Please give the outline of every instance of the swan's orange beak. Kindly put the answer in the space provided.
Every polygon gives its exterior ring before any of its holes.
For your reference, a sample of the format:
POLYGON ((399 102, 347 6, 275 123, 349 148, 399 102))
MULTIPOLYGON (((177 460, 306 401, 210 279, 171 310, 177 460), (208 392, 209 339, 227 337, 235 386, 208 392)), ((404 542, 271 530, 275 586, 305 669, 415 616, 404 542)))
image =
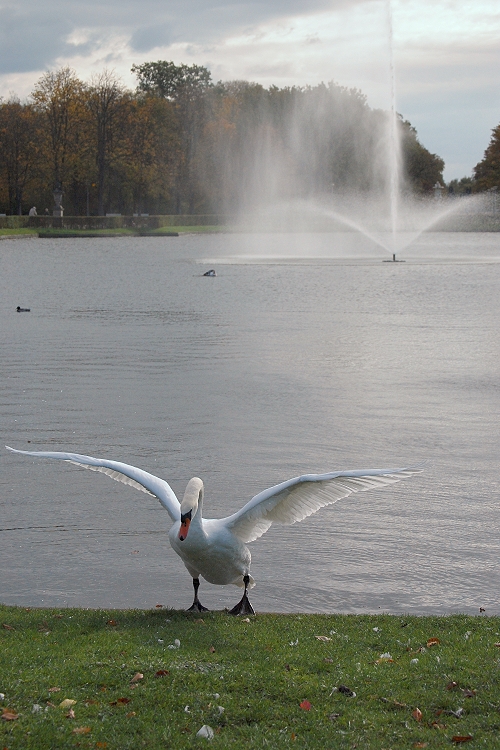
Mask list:
POLYGON ((181 523, 178 537, 180 541, 184 541, 186 539, 191 521, 190 517, 185 516, 187 517, 181 518, 181 523))

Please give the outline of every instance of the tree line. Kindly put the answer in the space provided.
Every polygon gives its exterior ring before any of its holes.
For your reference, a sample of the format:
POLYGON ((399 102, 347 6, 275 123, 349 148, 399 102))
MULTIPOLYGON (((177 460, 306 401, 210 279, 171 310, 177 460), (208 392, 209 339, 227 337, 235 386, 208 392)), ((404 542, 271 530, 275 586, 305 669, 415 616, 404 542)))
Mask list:
MULTIPOLYGON (((137 81, 136 91, 127 90, 114 73, 106 70, 85 83, 68 67, 44 73, 25 102, 14 97, 0 103, 0 213, 21 214, 35 204, 40 215, 46 208, 52 213, 54 187, 62 188, 65 215, 214 213, 231 213, 280 198, 309 197, 332 192, 384 190, 387 186, 388 112, 370 108, 362 92, 332 83, 304 87, 268 88, 247 81, 213 82, 207 67, 160 61, 133 66, 137 81)), ((443 160, 423 147, 410 123, 398 117, 398 125, 406 189, 423 194, 430 192, 437 181, 442 181, 443 160)))

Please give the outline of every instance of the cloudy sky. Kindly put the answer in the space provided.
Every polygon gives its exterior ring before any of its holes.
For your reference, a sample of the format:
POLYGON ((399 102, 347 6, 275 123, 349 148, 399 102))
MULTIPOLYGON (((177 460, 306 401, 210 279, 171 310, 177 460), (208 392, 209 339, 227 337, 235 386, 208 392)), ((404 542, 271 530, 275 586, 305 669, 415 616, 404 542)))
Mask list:
MULTIPOLYGON (((0 95, 26 97, 39 77, 47 70, 69 64, 83 80, 106 68, 114 70, 127 86, 134 87, 136 81, 130 71, 131 64, 162 59, 182 63, 207 65, 215 80, 245 79, 278 86, 313 84, 330 80, 363 90, 373 107, 390 107, 390 30, 388 0, 212 0, 0 0, 0 95)), ((423 145, 446 160, 446 180, 470 174, 489 143, 492 128, 500 123, 500 3, 496 0, 392 0, 393 55, 396 73, 397 110, 416 127, 423 145)))

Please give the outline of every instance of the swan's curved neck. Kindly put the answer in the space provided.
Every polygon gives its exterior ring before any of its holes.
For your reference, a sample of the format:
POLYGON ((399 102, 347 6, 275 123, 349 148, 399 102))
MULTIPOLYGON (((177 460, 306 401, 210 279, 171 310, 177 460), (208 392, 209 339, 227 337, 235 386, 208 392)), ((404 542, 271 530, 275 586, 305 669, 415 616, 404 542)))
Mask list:
POLYGON ((189 481, 185 491, 181 505, 181 517, 190 513, 192 522, 196 521, 200 524, 202 517, 203 499, 204 489, 202 480, 197 477, 194 477, 189 481))

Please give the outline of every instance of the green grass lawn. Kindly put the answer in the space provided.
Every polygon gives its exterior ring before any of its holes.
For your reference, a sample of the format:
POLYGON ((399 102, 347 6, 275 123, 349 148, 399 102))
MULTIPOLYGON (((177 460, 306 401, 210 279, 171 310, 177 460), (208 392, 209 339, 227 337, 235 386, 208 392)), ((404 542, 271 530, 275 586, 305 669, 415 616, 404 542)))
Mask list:
POLYGON ((228 229, 220 226, 167 226, 149 230, 142 230, 127 228, 97 229, 82 230, 64 229, 40 229, 24 228, 20 229, 0 228, 0 237, 10 238, 28 236, 46 238, 73 238, 136 236, 149 237, 168 236, 168 233, 218 233, 228 231, 228 229))
POLYGON ((500 748, 500 618, 481 616, 426 617, 315 615, 259 615, 249 618, 235 618, 221 612, 198 615, 164 609, 120 611, 27 609, 0 606, 0 692, 6 695, 0 705, 0 748, 14 749, 77 748, 188 748, 209 746, 220 748, 363 748, 374 749, 475 747, 500 748), (198 731, 207 724, 213 733, 212 740, 197 736, 198 731))
POLYGON ((17 229, 5 228, 0 228, 0 238, 3 237, 30 236, 38 237, 38 232, 36 229, 26 228, 17 229))

